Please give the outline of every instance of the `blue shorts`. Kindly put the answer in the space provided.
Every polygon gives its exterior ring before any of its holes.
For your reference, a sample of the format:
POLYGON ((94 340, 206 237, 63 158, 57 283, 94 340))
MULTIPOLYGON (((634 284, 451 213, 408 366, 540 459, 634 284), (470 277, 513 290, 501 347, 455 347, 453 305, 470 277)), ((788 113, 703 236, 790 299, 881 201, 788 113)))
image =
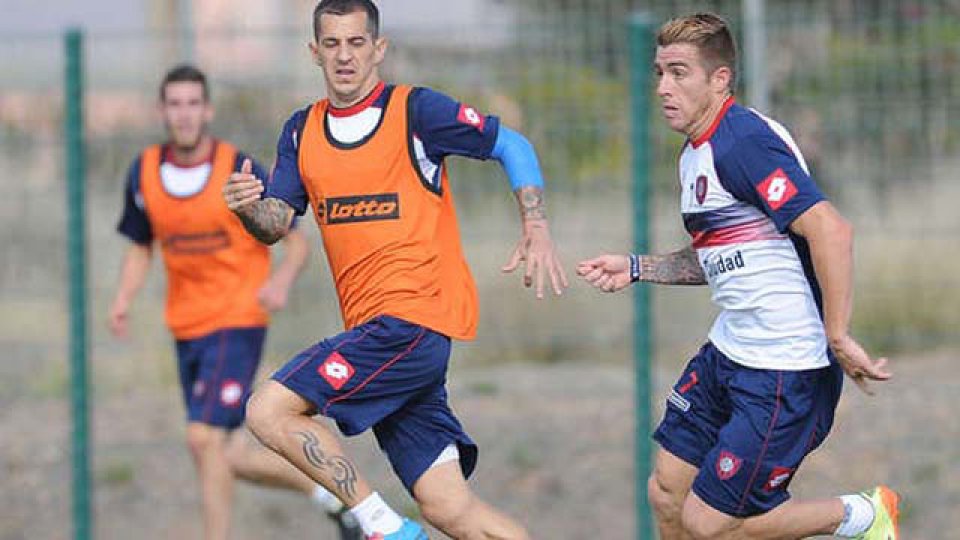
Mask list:
POLYGON ((188 421, 234 430, 244 422, 245 406, 260 359, 266 332, 265 327, 222 329, 198 338, 187 340, 177 340, 176 347, 179 360, 179 374, 188 421))
POLYGON ((381 449, 386 453, 395 472, 409 491, 449 444, 458 444, 463 475, 468 478, 477 463, 477 447, 465 432, 448 405, 445 383, 451 345, 448 337, 425 328, 390 316, 379 316, 368 322, 321 342, 299 354, 271 377, 313 404, 317 412, 335 420, 342 433, 347 436, 356 435, 372 427, 381 449))
POLYGON ((665 450, 700 469, 691 489, 709 506, 728 515, 743 518, 765 513, 789 499, 788 486, 803 459, 822 443, 831 428, 842 387, 842 370, 836 362, 825 368, 802 371, 785 371, 754 369, 734 363, 708 342, 690 362, 668 398, 664 417, 653 437, 665 450))

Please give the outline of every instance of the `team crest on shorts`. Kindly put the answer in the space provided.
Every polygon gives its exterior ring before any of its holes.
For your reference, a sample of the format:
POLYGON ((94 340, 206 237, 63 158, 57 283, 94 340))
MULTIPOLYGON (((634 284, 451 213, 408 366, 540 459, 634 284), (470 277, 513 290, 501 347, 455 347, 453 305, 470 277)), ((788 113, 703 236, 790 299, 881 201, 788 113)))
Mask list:
POLYGON ((223 405, 227 407, 236 407, 240 404, 243 394, 243 386, 238 382, 234 380, 227 380, 222 385, 220 391, 220 399, 223 405))
POLYGON ((730 452, 725 450, 720 453, 715 465, 717 475, 722 480, 727 480, 733 477, 739 470, 742 464, 742 460, 730 452))
POLYGON ((340 390, 349 380, 355 374, 355 369, 338 351, 334 351, 318 368, 318 373, 336 390, 340 390))

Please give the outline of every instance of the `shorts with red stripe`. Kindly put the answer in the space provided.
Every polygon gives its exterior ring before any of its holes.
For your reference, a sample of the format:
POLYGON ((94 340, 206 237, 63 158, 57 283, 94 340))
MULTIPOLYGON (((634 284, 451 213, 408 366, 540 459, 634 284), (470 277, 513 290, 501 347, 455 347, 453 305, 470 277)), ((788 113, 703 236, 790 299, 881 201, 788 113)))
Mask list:
POLYGON ((240 426, 244 421, 245 407, 260 360, 266 332, 264 327, 247 328, 225 328, 194 339, 176 341, 176 347, 179 360, 179 374, 188 421, 231 430, 240 426))
POLYGON ((344 435, 353 436, 372 428, 381 448, 387 455, 395 472, 409 491, 448 445, 457 444, 464 477, 469 477, 476 465, 477 447, 466 433, 448 405, 445 384, 451 345, 449 338, 424 327, 389 316, 383 315, 331 338, 327 339, 300 353, 271 377, 313 404, 317 412, 334 420, 344 435))
POLYGON ((664 417, 653 437, 663 449, 700 469, 691 488, 709 506, 730 516, 744 518, 765 513, 789 499, 788 486, 804 458, 822 443, 831 428, 842 387, 842 371, 835 361, 823 368, 799 371, 753 369, 733 362, 708 342, 690 362, 669 395, 664 417))

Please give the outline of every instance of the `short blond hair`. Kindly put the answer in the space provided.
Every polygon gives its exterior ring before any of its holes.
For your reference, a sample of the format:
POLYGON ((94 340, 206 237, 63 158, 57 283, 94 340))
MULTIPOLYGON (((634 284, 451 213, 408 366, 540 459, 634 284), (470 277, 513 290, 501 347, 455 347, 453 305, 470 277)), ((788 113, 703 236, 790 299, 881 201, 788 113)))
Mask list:
POLYGON ((703 61, 703 66, 709 75, 721 67, 728 67, 732 73, 729 88, 732 93, 735 89, 737 72, 737 46, 726 20, 715 14, 708 12, 699 12, 691 15, 675 18, 665 23, 658 31, 656 41, 658 46, 663 47, 675 44, 691 44, 697 48, 703 61))

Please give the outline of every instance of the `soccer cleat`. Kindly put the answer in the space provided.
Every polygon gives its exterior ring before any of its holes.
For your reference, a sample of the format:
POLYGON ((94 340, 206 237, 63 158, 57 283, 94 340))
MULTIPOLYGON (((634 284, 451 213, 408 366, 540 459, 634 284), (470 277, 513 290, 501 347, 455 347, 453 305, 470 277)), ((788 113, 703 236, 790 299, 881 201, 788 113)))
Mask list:
POLYGON ((349 511, 346 507, 342 507, 341 510, 334 512, 328 512, 329 518, 334 521, 337 525, 340 540, 365 540, 362 530, 356 519, 349 511))
POLYGON ((403 525, 399 531, 385 535, 382 533, 378 533, 368 536, 366 540, 430 540, 419 524, 404 517, 403 525))
POLYGON ((899 506, 901 499, 896 492, 885 486, 881 485, 867 492, 862 492, 861 495, 871 502, 875 513, 873 523, 865 532, 856 538, 862 540, 900 540, 899 527, 899 506))

